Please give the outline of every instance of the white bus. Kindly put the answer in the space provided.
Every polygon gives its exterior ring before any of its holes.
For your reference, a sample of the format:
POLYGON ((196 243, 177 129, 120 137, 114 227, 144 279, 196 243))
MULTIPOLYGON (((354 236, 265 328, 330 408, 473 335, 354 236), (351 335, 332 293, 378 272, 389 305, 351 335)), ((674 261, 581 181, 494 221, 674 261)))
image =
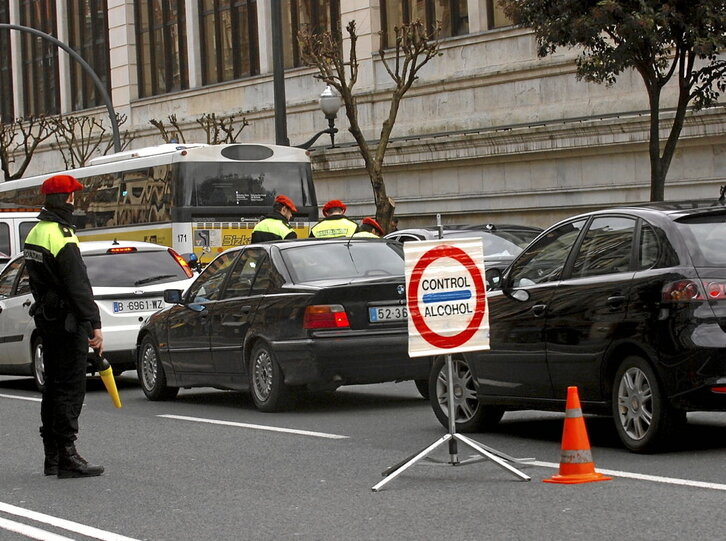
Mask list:
POLYGON ((7 204, 38 207, 44 202, 39 187, 51 174, 64 173, 72 175, 84 185, 84 189, 76 194, 75 223, 80 240, 139 240, 168 246, 180 253, 195 253, 204 265, 226 248, 248 243, 254 226, 260 217, 271 212, 275 195, 284 194, 291 198, 298 209, 291 223, 299 237, 306 237, 310 228, 318 219, 318 208, 308 151, 294 147, 259 144, 204 145, 200 144, 167 144, 97 157, 86 167, 0 183, 0 205, 7 204))

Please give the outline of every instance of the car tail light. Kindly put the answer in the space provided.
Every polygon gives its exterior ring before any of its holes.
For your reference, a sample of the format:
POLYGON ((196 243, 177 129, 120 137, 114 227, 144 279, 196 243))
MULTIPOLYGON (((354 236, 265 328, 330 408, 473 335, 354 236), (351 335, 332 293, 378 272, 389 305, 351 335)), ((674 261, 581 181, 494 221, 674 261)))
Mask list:
POLYGON ((184 258, 180 256, 177 252, 170 248, 169 247, 168 251, 171 255, 183 269, 187 277, 189 278, 193 277, 193 272, 184 258))
POLYGON ((716 387, 711 387, 711 391, 715 393, 722 394, 726 394, 726 386, 714 386, 716 387))
POLYGON ((136 252, 138 248, 134 247, 114 247, 116 248, 111 248, 107 250, 107 253, 112 254, 129 253, 136 252))
POLYGON ((662 298, 663 302, 684 302, 710 300, 726 300, 726 281, 722 280, 679 280, 665 285, 662 290, 662 298))
POLYGON ((303 328, 308 329, 339 328, 349 328, 349 322, 344 308, 340 305, 312 305, 306 307, 303 322, 303 328))

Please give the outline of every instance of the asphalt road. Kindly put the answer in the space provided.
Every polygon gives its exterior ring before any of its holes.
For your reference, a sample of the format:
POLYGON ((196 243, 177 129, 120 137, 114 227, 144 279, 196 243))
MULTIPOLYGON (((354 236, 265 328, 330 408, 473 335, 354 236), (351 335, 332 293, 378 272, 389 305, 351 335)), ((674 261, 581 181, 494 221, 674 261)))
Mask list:
MULTIPOLYGON (((563 415, 532 412, 508 413, 495 433, 470 435, 474 440, 515 457, 535 457, 536 463, 515 466, 533 479, 525 482, 488 460, 464 466, 416 464, 375 493, 370 489, 383 479, 380 472, 446 434, 411 382, 353 387, 304 398, 292 412, 272 414, 257 413, 245 394, 210 390, 183 390, 174 402, 148 402, 129 372, 118 380, 124 407, 116 411, 98 379, 90 379, 77 448, 84 457, 107 468, 99 478, 64 480, 42 476, 42 447, 37 433, 40 403, 29 379, 0 377, 0 540, 209 540, 472 539, 621 539, 723 539, 723 507, 726 499, 726 414, 689 414, 689 426, 673 451, 656 455, 634 455, 621 448, 609 419, 587 417, 587 427, 597 468, 615 477, 611 481, 572 485, 547 484, 541 481, 557 473, 563 415)), ((446 461, 449 449, 445 445, 433 456, 446 461)), ((459 447, 461 460, 472 453, 459 447)))

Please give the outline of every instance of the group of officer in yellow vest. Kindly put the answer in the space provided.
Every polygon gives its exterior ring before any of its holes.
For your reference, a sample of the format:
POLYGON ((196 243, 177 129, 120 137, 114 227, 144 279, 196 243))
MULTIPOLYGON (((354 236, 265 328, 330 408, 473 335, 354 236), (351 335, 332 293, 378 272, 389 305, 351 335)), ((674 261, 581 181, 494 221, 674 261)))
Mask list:
MULTIPOLYGON (((374 218, 368 217, 363 219, 360 226, 345 216, 346 204, 339 200, 330 200, 324 206, 322 210, 324 218, 311 228, 309 236, 315 238, 356 237, 380 238, 384 233, 383 229, 374 218)), ((251 239, 252 243, 274 240, 292 239, 297 237, 295 231, 290 228, 289 221, 297 210, 293 202, 286 195, 278 195, 273 204, 273 212, 258 223, 253 230, 251 239)))

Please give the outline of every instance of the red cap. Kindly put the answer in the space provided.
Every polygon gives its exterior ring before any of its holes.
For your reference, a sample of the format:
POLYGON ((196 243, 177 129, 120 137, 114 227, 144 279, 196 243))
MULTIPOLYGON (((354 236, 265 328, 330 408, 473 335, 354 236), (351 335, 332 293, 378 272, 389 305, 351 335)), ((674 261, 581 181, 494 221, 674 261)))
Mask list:
POLYGON ((363 226, 364 225, 369 225, 371 226, 378 231, 379 235, 383 235, 384 233, 383 229, 382 228, 376 220, 370 217, 365 217, 362 221, 363 226))
POLYGON ((74 192, 83 189, 83 185, 70 175, 61 174, 59 175, 55 175, 44 181, 41 187, 41 193, 46 195, 51 194, 65 194, 74 192))
POLYGON ((347 207, 342 201, 338 200, 329 200, 324 206, 322 210, 324 216, 327 216, 333 208, 341 208, 345 213, 347 207))
POLYGON ((279 203, 287 207, 293 212, 297 212, 297 209, 291 199, 284 195, 278 195, 275 199, 275 203, 279 203))

